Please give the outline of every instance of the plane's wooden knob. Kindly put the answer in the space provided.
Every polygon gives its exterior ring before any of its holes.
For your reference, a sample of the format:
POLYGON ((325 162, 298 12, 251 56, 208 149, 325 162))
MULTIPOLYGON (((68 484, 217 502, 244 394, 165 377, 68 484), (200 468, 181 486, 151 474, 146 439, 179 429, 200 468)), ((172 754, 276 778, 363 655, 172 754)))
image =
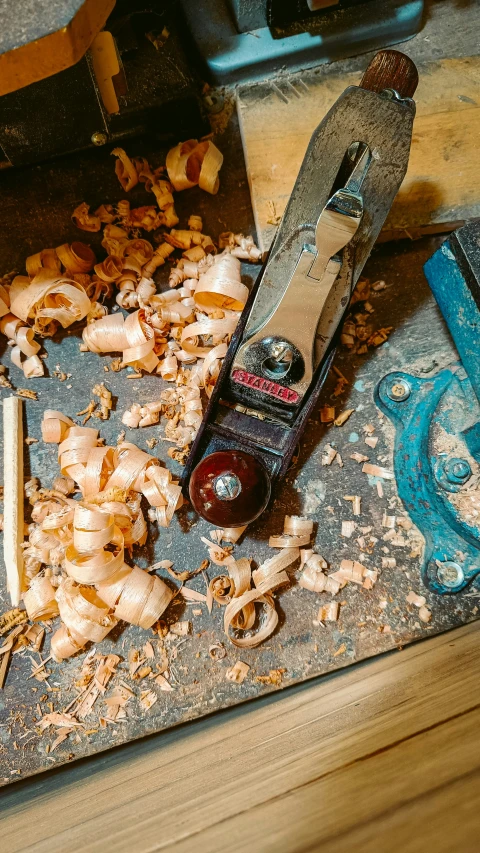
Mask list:
POLYGON ((269 475, 264 465, 253 455, 239 450, 215 452, 203 458, 191 475, 189 486, 189 493, 193 508, 205 519, 216 526, 235 527, 247 525, 258 517, 267 506, 270 496, 271 487, 269 475))

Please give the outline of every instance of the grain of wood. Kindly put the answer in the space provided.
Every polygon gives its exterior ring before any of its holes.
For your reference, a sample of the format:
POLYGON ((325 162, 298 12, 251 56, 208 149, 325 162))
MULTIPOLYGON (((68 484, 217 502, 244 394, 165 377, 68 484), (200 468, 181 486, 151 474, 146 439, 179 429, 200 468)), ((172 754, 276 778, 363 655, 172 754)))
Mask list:
MULTIPOLYGON (((453 787, 458 779, 474 772, 480 761, 477 743, 480 697, 479 622, 369 663, 255 703, 127 747, 44 778, 33 779, 2 793, 2 840, 10 853, 35 849, 35 853, 58 853, 73 845, 92 853, 103 852, 106 841, 119 852, 156 850, 195 851, 229 850, 290 851, 313 849, 320 843, 335 843, 339 834, 360 833, 367 824, 372 832, 378 821, 385 835, 389 817, 433 795, 440 785, 453 787)), ((457 832, 454 817, 449 832, 457 832)), ((390 845, 389 851, 404 849, 390 845)))
MULTIPOLYGON (((480 215, 479 187, 480 173, 476 144, 480 131, 480 101, 478 97, 480 78, 480 57, 472 56, 419 64, 420 81, 415 97, 417 107, 408 172, 384 228, 383 239, 442 231, 465 219, 480 215)), ((259 244, 264 251, 269 248, 276 229, 274 219, 282 214, 294 184, 312 132, 334 102, 348 85, 358 85, 361 76, 358 72, 339 74, 333 65, 327 69, 300 72, 288 78, 293 84, 301 78, 304 84, 295 86, 301 97, 286 96, 286 102, 280 99, 268 81, 252 87, 240 87, 236 97, 259 244)), ((289 85, 279 79, 276 86, 289 85)))
POLYGON ((4 462, 4 517, 3 546, 4 560, 7 576, 7 586, 10 596, 12 607, 19 605, 22 590, 23 558, 22 546, 24 539, 24 506, 23 483, 23 445, 22 400, 14 395, 3 400, 4 462))

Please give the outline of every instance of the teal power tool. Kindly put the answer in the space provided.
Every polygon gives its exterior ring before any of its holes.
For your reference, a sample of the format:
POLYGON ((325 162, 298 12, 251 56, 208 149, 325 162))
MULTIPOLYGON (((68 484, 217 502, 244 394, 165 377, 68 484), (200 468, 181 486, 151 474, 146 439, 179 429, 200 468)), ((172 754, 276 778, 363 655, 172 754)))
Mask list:
POLYGON ((445 594, 459 592, 480 575, 480 220, 475 220, 456 231, 425 264, 425 274, 454 341, 460 360, 428 378, 421 378, 402 372, 389 373, 376 388, 376 403, 395 424, 395 473, 399 495, 426 542, 423 571, 424 582, 434 593, 445 594))

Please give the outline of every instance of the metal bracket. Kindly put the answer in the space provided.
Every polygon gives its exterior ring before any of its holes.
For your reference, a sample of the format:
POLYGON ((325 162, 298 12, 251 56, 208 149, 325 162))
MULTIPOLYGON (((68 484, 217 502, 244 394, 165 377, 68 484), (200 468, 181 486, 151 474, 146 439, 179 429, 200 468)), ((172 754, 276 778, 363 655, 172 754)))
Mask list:
POLYGON ((471 385, 462 368, 458 365, 441 371, 432 378, 422 379, 403 372, 390 373, 382 379, 375 391, 376 404, 395 424, 394 469, 399 496, 413 521, 426 540, 422 573, 425 584, 434 592, 442 594, 459 592, 480 573, 480 530, 474 519, 466 516, 461 498, 463 486, 467 485, 477 464, 468 449, 463 436, 465 426, 480 420, 480 409, 471 385))

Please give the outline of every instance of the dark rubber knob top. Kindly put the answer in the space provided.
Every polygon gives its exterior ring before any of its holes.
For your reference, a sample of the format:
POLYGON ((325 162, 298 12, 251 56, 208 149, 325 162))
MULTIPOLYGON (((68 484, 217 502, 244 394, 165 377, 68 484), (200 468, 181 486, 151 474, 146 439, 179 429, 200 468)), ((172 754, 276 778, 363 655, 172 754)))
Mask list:
POLYGON ((269 474, 263 464, 251 454, 237 450, 216 452, 204 458, 194 470, 190 478, 189 491, 191 501, 198 514, 211 523, 219 526, 232 527, 244 526, 256 519, 267 506, 270 496, 271 487, 269 474))

